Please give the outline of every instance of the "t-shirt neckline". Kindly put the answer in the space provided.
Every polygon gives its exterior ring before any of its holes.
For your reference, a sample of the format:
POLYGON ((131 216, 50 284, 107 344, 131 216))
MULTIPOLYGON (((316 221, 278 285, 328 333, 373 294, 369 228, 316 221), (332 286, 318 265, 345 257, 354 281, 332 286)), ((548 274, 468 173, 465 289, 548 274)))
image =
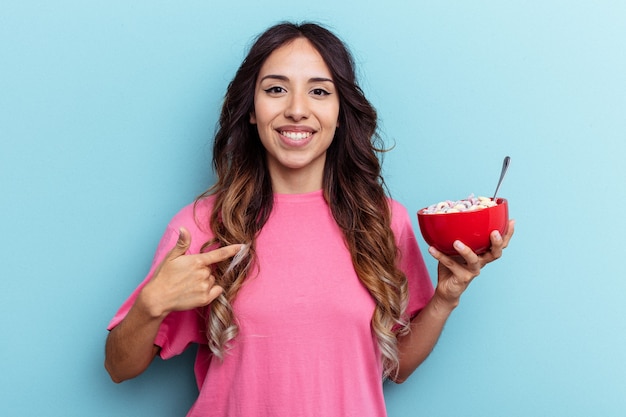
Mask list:
POLYGON ((274 201, 282 203, 286 202, 291 203, 302 203, 311 202, 323 200, 323 189, 302 193, 287 194, 285 193, 274 193, 274 201))

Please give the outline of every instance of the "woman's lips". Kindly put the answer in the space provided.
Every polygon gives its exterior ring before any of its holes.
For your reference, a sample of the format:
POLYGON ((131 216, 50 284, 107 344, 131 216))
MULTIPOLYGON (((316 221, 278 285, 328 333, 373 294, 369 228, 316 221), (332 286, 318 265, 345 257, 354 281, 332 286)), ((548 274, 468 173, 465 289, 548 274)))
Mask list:
POLYGON ((296 129, 291 130, 284 129, 278 130, 280 139, 284 144, 290 147, 302 147, 307 145, 312 139, 314 135, 314 132, 310 130, 296 129))
POLYGON ((280 133, 281 135, 286 137, 291 140, 298 141, 300 141, 309 138, 312 134, 312 132, 290 131, 281 131, 280 133))

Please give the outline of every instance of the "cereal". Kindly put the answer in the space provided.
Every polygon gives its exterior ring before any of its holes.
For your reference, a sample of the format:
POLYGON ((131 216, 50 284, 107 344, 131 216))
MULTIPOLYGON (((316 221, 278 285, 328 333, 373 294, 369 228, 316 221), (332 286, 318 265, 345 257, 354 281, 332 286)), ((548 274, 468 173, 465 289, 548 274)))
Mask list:
POLYGON ((423 210, 423 214, 442 214, 472 211, 495 206, 498 204, 490 198, 482 196, 476 197, 471 193, 470 196, 466 199, 454 201, 450 200, 443 201, 432 205, 423 210))

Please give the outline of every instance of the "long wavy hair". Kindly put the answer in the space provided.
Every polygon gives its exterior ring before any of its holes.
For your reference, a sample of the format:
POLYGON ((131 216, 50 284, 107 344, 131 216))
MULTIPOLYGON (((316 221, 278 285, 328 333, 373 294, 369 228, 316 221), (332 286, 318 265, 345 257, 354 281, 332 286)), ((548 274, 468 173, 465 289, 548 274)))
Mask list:
POLYGON ((226 261, 216 265, 217 284, 226 290, 207 307, 207 334, 210 348, 215 356, 222 358, 230 342, 238 332, 232 304, 247 276, 253 273, 255 262, 255 239, 272 211, 273 193, 266 161, 266 152, 261 143, 256 126, 250 123, 249 118, 254 109, 255 84, 262 65, 273 51, 297 38, 307 38, 322 56, 332 75, 340 99, 339 121, 335 136, 328 150, 323 175, 323 194, 338 225, 343 233, 356 273, 375 301, 376 306, 370 323, 381 353, 385 378, 396 371, 398 366, 397 335, 408 332, 408 323, 404 315, 407 303, 407 277, 397 268, 398 250, 390 225, 391 213, 378 154, 383 151, 382 142, 377 130, 377 113, 357 84, 353 57, 342 41, 327 29, 315 23, 281 23, 270 28, 257 38, 227 89, 215 137, 213 149, 213 167, 217 176, 216 183, 197 199, 214 196, 214 205, 208 221, 214 236, 202 249, 248 241, 249 246, 242 262, 233 268, 226 261))

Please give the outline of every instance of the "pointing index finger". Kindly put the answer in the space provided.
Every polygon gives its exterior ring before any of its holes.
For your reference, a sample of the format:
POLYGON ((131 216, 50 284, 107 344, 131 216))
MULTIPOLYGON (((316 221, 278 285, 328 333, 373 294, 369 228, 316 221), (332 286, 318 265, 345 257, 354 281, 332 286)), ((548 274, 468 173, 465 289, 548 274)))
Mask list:
POLYGON ((231 258, 237 254, 241 249, 245 245, 241 244, 234 244, 226 246, 204 253, 200 254, 204 261, 207 265, 211 265, 231 258))

